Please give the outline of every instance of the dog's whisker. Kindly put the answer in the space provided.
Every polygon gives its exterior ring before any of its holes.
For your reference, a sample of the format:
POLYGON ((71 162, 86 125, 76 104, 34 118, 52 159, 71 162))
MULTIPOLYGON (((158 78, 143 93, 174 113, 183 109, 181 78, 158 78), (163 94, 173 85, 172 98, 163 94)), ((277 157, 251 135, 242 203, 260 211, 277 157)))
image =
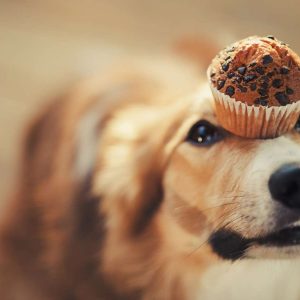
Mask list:
MULTIPOLYGON (((205 208, 200 210, 199 212, 205 212, 212 209, 216 209, 224 206, 237 204, 239 202, 226 202, 228 203, 223 203, 219 205, 214 206, 205 208)), ((174 208, 176 210, 184 209, 187 208, 187 205, 179 205, 174 208)))
MULTIPOLYGON (((199 246, 198 246, 189 253, 188 256, 190 256, 194 254, 202 248, 209 240, 209 238, 206 238, 205 241, 202 241, 199 246)), ((242 217, 243 216, 239 216, 239 217, 231 221, 236 221, 242 217)), ((220 227, 216 226, 215 229, 217 229, 220 227)), ((224 221, 223 219, 222 222, 224 221)))
POLYGON ((238 221, 242 220, 244 217, 245 216, 239 216, 234 219, 230 220, 222 227, 227 228, 230 226, 232 227, 230 228, 235 227, 231 225, 233 225, 238 221))
MULTIPOLYGON (((239 208, 237 207, 234 208, 234 209, 229 212, 225 212, 221 215, 214 219, 209 221, 209 225, 216 229, 218 229, 224 227, 224 224, 227 224, 226 221, 228 222, 232 221, 232 217, 236 216, 237 212, 239 212, 239 208), (218 220, 219 221, 216 225, 212 225, 218 220)), ((240 215, 237 217, 242 219, 246 217, 243 215, 240 215)))
POLYGON ((209 239, 205 239, 205 240, 201 242, 199 246, 198 246, 186 255, 188 256, 188 257, 193 255, 194 254, 207 243, 209 239))
MULTIPOLYGON (((187 256, 189 256, 193 255, 203 247, 209 240, 209 238, 206 238, 205 241, 202 241, 199 246, 198 246, 189 253, 188 254, 187 256)), ((243 218, 243 216, 240 216, 236 218, 228 222, 229 223, 224 226, 220 226, 222 227, 226 227, 232 223, 233 223, 243 218)), ((216 226, 215 229, 219 229, 219 226, 216 226)), ((222 222, 224 221, 223 219, 222 222)))
MULTIPOLYGON (((232 220, 229 219, 235 215, 235 212, 232 213, 232 214, 225 216, 224 215, 220 222, 216 225, 214 226, 214 230, 217 230, 221 228, 225 228, 228 227, 228 224, 229 226, 232 220), (226 216, 226 220, 225 218, 226 216)), ((242 216, 237 217, 239 218, 242 216)))

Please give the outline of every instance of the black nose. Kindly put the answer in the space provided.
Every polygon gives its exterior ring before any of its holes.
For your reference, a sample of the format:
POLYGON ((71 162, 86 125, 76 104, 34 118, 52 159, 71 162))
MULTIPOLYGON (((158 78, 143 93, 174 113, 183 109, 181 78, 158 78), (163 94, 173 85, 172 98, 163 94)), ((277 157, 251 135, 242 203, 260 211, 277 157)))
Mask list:
POLYGON ((291 208, 300 208, 300 166, 295 164, 289 164, 283 166, 271 175, 269 182, 269 189, 271 194, 274 199, 291 208))

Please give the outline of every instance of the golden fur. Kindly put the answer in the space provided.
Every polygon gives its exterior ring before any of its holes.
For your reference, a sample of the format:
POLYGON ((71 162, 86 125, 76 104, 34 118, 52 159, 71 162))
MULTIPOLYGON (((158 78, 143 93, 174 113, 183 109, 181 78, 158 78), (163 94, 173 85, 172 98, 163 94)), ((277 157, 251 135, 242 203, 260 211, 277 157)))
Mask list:
POLYGON ((263 210, 269 212, 258 220, 257 213, 258 198, 255 193, 266 193, 258 188, 253 193, 251 169, 258 157, 264 157, 270 147, 281 153, 276 163, 266 161, 264 168, 268 174, 281 162, 295 159, 299 153, 299 138, 296 133, 291 133, 275 141, 247 140, 228 134, 226 139, 208 148, 195 146, 185 141, 189 128, 201 118, 217 125, 213 103, 207 87, 196 71, 180 66, 158 62, 159 70, 147 63, 139 72, 130 64, 128 72, 118 71, 100 78, 90 79, 78 85, 52 103, 33 122, 26 137, 20 179, 1 226, 0 291, 2 300, 69 299, 125 299, 162 300, 215 299, 198 296, 206 292, 201 280, 208 271, 225 263, 212 250, 207 241, 211 233, 217 228, 225 226, 242 233, 246 237, 264 233, 272 230, 269 220, 271 208, 264 206, 263 210), (286 143, 290 151, 288 155, 276 149, 276 143, 286 143))

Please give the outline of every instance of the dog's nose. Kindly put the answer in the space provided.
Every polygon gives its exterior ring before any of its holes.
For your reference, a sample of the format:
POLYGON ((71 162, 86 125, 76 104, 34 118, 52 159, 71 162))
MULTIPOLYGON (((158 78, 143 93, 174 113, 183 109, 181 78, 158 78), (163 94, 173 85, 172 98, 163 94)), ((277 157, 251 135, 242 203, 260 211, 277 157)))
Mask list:
POLYGON ((292 208, 300 208, 300 166, 295 164, 288 164, 283 166, 276 171, 272 174, 269 180, 269 189, 271 194, 274 199, 280 202, 286 206, 292 208))

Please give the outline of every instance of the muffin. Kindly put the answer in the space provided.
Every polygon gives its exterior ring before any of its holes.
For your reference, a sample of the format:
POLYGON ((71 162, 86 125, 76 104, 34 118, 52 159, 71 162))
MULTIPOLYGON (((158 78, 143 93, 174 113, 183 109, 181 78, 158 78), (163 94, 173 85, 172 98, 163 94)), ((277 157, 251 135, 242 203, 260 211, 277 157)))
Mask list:
POLYGON ((285 133, 293 128, 298 119, 300 111, 300 80, 300 59, 297 54, 290 49, 286 44, 281 42, 272 36, 262 37, 253 36, 235 43, 220 52, 213 60, 208 70, 208 75, 211 87, 215 100, 217 117, 223 127, 235 134, 240 136, 252 138, 269 138, 278 136, 285 133))

